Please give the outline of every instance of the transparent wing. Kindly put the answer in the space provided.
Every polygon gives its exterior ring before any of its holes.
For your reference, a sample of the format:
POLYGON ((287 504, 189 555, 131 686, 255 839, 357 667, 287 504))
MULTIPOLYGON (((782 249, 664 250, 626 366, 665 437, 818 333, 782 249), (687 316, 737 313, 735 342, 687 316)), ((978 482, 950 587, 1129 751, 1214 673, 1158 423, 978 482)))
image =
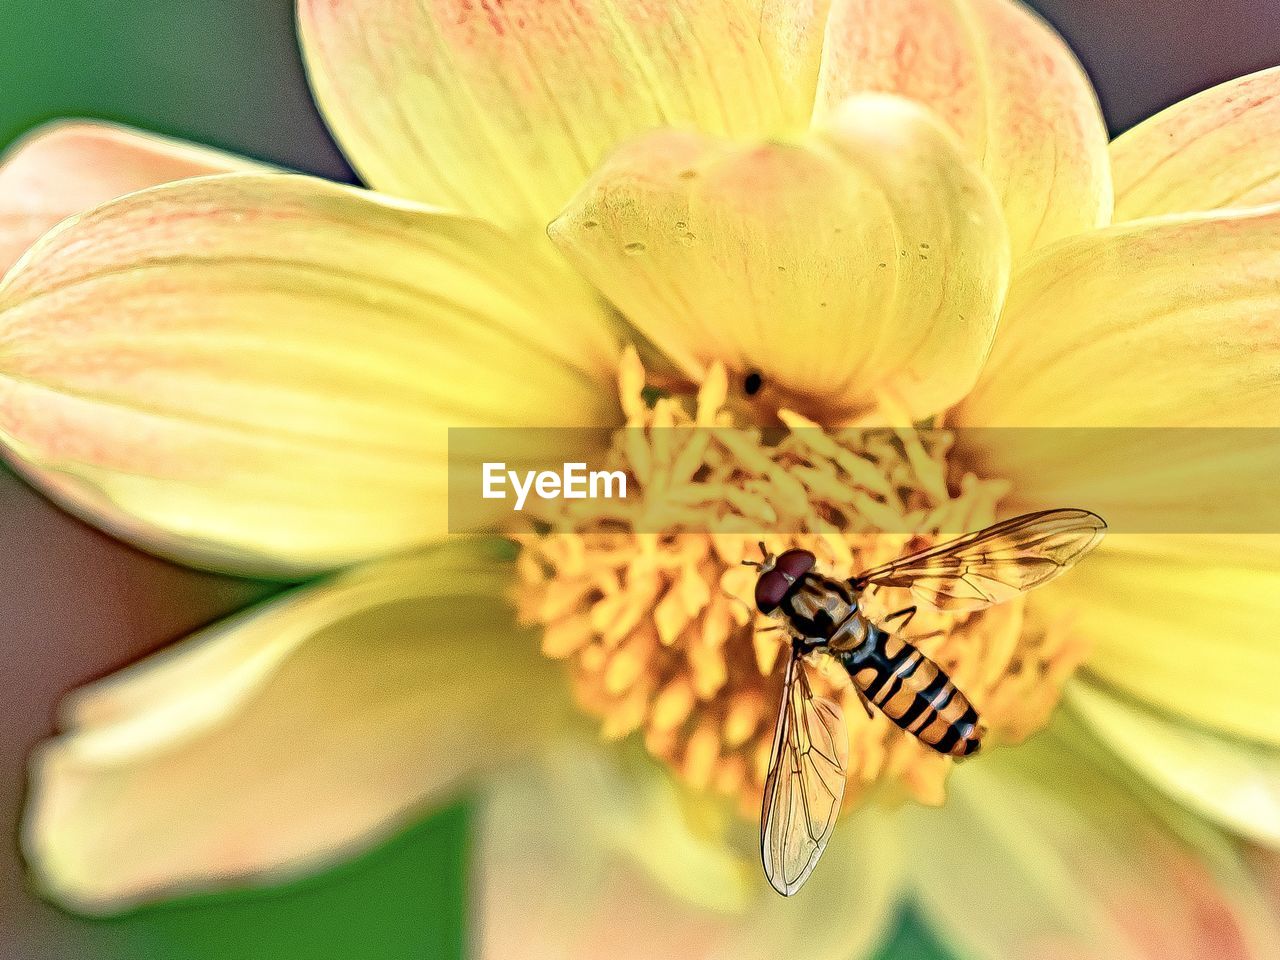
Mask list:
POLYGON ((811 874, 827 843, 838 816, 845 787, 848 745, 841 709, 832 701, 814 698, 803 664, 794 653, 786 669, 780 709, 765 787, 761 823, 761 847, 764 870, 771 885, 785 897, 796 893, 811 874))
POLYGON ((970 611, 1006 601, 1023 592, 1050 581, 1074 565, 1101 541, 1107 526, 1101 517, 1082 509, 1062 509, 1021 515, 865 572, 853 580, 858 588, 871 584, 909 588, 918 599, 943 611, 970 611))

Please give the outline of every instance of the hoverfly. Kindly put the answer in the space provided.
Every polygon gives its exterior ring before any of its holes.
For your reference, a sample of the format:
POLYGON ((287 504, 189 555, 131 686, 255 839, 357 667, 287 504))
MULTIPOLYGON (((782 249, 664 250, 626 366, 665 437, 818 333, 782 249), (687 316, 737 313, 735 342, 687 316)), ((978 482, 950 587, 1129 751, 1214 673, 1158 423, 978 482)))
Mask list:
MULTIPOLYGON (((743 561, 760 569, 754 595, 758 610, 779 620, 792 639, 765 786, 761 823, 761 854, 766 876, 778 893, 793 896, 811 874, 832 833, 845 789, 848 744, 841 709, 835 702, 814 697, 803 660, 818 651, 833 657, 847 671, 869 717, 873 703, 893 722, 939 752, 960 758, 978 751, 985 730, 973 705, 939 666, 910 643, 869 620, 859 609, 859 597, 868 587, 907 587, 916 599, 944 611, 973 611, 1008 601, 1023 592, 1049 582, 1074 565, 1100 542, 1107 525, 1098 515, 1076 508, 1024 514, 866 571, 845 582, 814 572, 815 554, 796 548, 773 557, 761 543, 762 562, 743 561)), ((900 629, 909 623, 917 608, 913 605, 884 617, 883 625, 901 619, 900 629)))

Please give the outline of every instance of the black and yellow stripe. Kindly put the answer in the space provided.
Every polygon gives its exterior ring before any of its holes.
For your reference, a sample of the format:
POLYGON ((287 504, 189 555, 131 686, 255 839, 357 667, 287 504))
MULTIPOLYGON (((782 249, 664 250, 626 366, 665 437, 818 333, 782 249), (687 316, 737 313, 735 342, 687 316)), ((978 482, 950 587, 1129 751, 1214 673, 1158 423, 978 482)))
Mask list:
POLYGON ((836 654, 860 690, 896 724, 939 752, 962 758, 980 749, 984 729, 975 708, 940 667, 910 643, 891 635, 872 624, 866 640, 858 649, 836 654))

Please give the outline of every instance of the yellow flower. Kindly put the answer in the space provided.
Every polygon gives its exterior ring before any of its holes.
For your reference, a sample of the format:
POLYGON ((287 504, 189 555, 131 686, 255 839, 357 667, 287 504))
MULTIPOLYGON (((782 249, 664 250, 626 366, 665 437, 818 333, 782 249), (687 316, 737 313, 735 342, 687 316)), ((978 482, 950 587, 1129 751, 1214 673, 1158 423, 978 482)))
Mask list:
MULTIPOLYGON (((614 451, 639 474, 653 464, 688 499, 714 482, 722 506, 757 521, 771 511, 805 522, 840 507, 851 534, 794 534, 840 573, 900 547, 876 517, 980 522, 1054 496, 1046 476, 1002 449, 858 448, 811 428, 943 416, 950 426, 1270 426, 1280 394, 1280 341, 1271 317, 1280 298, 1279 71, 1254 75, 1182 103, 1110 145, 1080 67, 1043 23, 1005 1, 509 0, 504 3, 302 0, 302 41, 320 102, 352 161, 377 193, 346 189, 107 127, 65 126, 31 137, 0 172, 4 251, 17 251, 61 218, 126 193, 55 228, 26 254, 0 287, 0 437, 20 471, 62 504, 122 538, 179 561, 240 573, 332 576, 219 625, 70 699, 61 736, 38 753, 23 840, 34 872, 50 895, 83 911, 105 911, 182 890, 288 876, 369 844, 418 811, 470 788, 479 792, 475 887, 480 952, 493 956, 852 956, 874 943, 904 890, 964 952, 983 957, 1277 956, 1280 933, 1239 841, 1280 847, 1280 647, 1275 644, 1276 537, 1115 536, 1071 576, 1022 602, 964 619, 936 617, 929 647, 980 705, 1005 745, 957 771, 885 723, 850 711, 853 794, 910 795, 940 808, 863 803, 843 821, 820 868, 794 902, 777 898, 757 875, 750 822, 714 796, 754 797, 776 684, 775 652, 725 594, 742 593, 741 538, 642 534, 634 527, 566 539, 523 535, 514 565, 485 540, 444 537, 448 426, 670 426, 728 415, 795 428, 788 450, 763 449, 746 430, 691 454, 644 441, 614 451), (598 717, 611 744, 584 732, 583 716, 598 717)), ((1150 462, 1098 492, 1139 489, 1191 464, 1150 462)))

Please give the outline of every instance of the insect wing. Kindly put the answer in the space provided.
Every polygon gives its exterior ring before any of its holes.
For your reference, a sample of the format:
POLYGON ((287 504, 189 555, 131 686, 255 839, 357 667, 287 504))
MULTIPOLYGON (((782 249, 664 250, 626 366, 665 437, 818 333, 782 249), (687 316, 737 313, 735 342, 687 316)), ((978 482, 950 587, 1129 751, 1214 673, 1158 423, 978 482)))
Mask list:
POLYGON ((803 665, 793 653, 786 670, 780 708, 765 786, 761 825, 761 857, 768 880, 777 891, 787 897, 797 892, 813 871, 831 835, 840 809, 846 780, 848 744, 842 711, 835 702, 814 697, 803 665))
POLYGON ((1063 509, 1028 514, 1016 517, 867 571, 854 579, 859 588, 869 584, 909 588, 918 599, 944 611, 972 611, 1009 600, 1021 593, 1051 581, 1077 563, 1101 541, 1107 527, 1104 519, 1086 510, 1063 509))

